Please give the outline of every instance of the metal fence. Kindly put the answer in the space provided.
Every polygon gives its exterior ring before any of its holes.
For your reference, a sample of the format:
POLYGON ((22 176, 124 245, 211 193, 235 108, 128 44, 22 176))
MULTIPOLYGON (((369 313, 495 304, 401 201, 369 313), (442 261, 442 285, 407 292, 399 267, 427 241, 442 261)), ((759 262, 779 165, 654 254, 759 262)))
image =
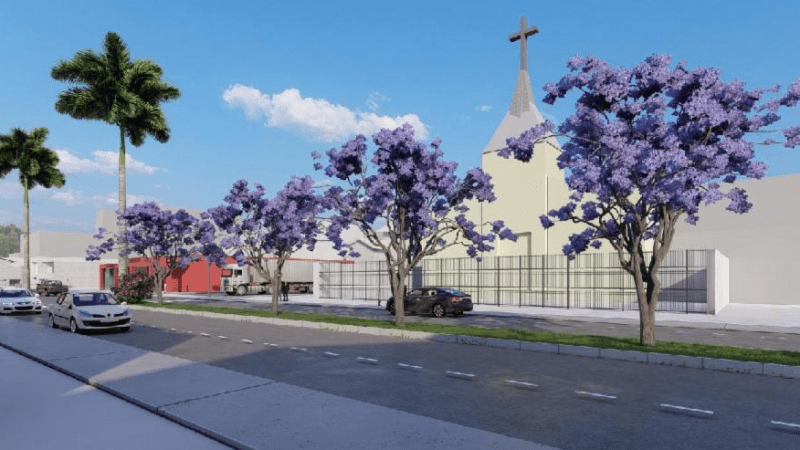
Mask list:
MULTIPOLYGON (((462 258, 425 259, 409 279, 409 288, 424 286, 448 286, 470 293, 475 303, 482 304, 527 307, 544 307, 589 309, 639 310, 633 277, 621 269, 617 253, 580 254, 572 261, 561 255, 535 255, 488 257, 482 259, 462 258)), ((706 275, 709 267, 708 252, 704 250, 672 250, 666 257, 659 272, 663 287, 659 299, 657 310, 693 313, 706 313, 707 286, 706 275)), ((322 264, 320 268, 320 297, 378 301, 388 299, 391 295, 385 261, 368 261, 347 265, 334 265, 322 264)))

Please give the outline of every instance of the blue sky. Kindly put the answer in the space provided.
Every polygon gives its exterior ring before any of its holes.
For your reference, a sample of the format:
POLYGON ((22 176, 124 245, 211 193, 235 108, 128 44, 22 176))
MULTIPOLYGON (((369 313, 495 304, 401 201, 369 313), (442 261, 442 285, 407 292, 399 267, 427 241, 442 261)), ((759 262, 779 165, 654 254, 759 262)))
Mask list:
MULTIPOLYGON (((519 45, 507 42, 523 13, 541 32, 529 40, 529 69, 536 99, 542 98, 541 86, 566 74, 565 63, 571 56, 593 54, 617 65, 633 65, 653 53, 667 53, 691 66, 719 67, 725 80, 741 79, 751 88, 787 85, 800 75, 797 21, 800 5, 793 1, 736 2, 695 0, 663 2, 574 0, 570 2, 492 1, 431 2, 317 1, 140 1, 26 2, 4 3, 0 24, 0 133, 43 126, 51 131, 46 145, 59 153, 67 181, 63 189, 35 190, 31 198, 32 230, 93 232, 96 211, 116 208, 118 129, 105 123, 75 120, 54 111, 56 96, 68 86, 49 77, 53 65, 87 47, 99 51, 106 32, 115 30, 126 41, 133 57, 155 60, 164 70, 164 78, 181 89, 181 98, 164 106, 173 137, 164 145, 149 139, 139 148, 128 145, 128 203, 151 200, 167 206, 203 210, 220 204, 234 181, 242 178, 263 184, 272 195, 294 175, 322 177, 312 168, 311 152, 337 147, 357 132, 368 133, 378 125, 411 121, 427 131, 425 141, 441 138, 446 159, 458 161, 460 172, 480 164, 480 154, 510 105, 519 63, 519 45)), ((0 224, 22 224, 22 193, 15 173, 0 181, 0 224)), ((769 165, 769 176, 800 172, 799 151, 775 147, 759 149, 759 158, 769 165)), ((544 115, 559 121, 570 114, 574 102, 569 99, 550 106, 536 102, 544 115)), ((780 125, 800 124, 800 112, 790 111, 780 125)))

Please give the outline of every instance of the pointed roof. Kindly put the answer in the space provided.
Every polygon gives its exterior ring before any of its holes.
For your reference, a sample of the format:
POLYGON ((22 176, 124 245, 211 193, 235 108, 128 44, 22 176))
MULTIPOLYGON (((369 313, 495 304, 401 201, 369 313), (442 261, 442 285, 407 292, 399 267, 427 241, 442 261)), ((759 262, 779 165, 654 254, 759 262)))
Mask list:
POLYGON ((518 136, 532 127, 545 121, 535 105, 529 76, 527 68, 527 38, 538 33, 538 27, 527 27, 527 20, 523 14, 520 21, 520 30, 512 34, 508 39, 512 42, 519 40, 521 44, 521 61, 512 101, 508 111, 482 153, 493 152, 505 147, 507 137, 518 136))

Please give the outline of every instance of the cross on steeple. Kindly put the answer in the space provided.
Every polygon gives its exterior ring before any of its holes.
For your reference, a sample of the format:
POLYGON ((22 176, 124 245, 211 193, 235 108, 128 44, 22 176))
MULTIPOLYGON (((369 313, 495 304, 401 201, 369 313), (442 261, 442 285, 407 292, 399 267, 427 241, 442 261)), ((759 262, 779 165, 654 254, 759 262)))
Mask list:
POLYGON ((528 28, 526 16, 522 14, 520 21, 520 31, 513 33, 509 36, 509 42, 521 41, 521 57, 520 70, 527 71, 527 38, 540 32, 537 26, 533 26, 528 28))

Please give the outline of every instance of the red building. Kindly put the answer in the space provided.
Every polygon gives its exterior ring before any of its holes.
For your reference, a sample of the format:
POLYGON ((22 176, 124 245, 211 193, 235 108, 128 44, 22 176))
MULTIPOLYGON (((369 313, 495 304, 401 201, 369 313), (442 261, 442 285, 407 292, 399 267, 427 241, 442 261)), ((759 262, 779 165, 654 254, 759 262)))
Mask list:
MULTIPOLYGON (((191 263, 184 269, 175 269, 164 281, 165 287, 164 292, 219 292, 221 283, 221 269, 215 264, 202 259, 191 263)), ((111 264, 103 264, 99 266, 99 285, 101 289, 109 289, 119 283, 118 264, 111 264)), ((135 257, 129 259, 129 271, 145 271, 150 275, 154 275, 154 270, 144 258, 135 257)), ((234 263, 235 259, 229 257, 225 262, 234 263)), ((166 259, 162 258, 161 264, 166 264, 166 259)))

